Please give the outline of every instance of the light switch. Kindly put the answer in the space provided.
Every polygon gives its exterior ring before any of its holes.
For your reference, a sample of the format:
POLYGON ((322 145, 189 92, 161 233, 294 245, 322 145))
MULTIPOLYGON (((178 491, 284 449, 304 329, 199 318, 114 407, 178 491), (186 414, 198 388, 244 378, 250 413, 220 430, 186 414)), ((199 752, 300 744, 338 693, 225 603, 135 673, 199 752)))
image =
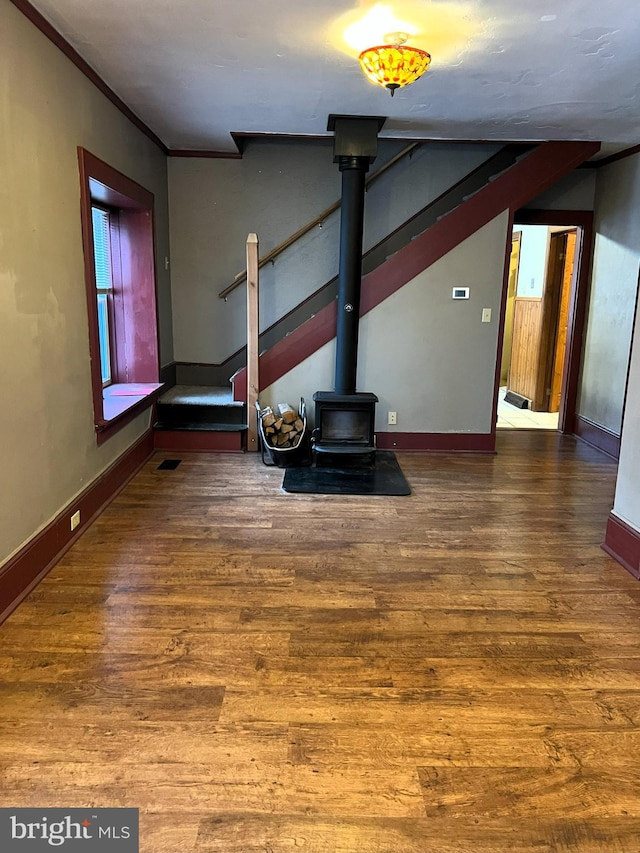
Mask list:
POLYGON ((491 322, 491 308, 483 308, 482 313, 482 321, 483 323, 487 323, 491 322))

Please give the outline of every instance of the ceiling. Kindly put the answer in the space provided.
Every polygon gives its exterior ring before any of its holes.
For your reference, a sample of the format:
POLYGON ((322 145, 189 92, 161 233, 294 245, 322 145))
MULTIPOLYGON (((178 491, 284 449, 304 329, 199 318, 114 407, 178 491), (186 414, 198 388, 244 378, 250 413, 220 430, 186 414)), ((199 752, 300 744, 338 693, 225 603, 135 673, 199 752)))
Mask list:
POLYGON ((603 140, 605 154, 637 145, 640 139, 640 3, 636 0, 467 0, 400 0, 386 4, 341 0, 42 0, 30 0, 134 113, 171 149, 237 151, 232 134, 326 135, 329 113, 388 116, 382 135, 396 138, 507 141, 557 139, 603 140), (429 51, 434 59, 424 77, 390 97, 388 92, 364 79, 356 58, 361 48, 382 43, 389 28, 412 33, 408 42, 429 51), (346 44, 343 33, 352 24, 352 46, 346 44))

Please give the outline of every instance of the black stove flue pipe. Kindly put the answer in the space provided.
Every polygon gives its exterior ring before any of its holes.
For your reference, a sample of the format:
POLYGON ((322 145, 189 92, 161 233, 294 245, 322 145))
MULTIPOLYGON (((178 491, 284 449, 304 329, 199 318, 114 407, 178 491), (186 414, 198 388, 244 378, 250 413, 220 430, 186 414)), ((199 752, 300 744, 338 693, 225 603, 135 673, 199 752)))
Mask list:
POLYGON ((339 163, 342 179, 338 296, 335 376, 334 389, 339 394, 354 394, 356 390, 359 314, 361 286, 365 183, 365 175, 369 168, 369 159, 365 157, 341 157, 339 163))
POLYGON ((356 386, 360 295, 361 289, 365 185, 365 176, 377 153, 377 135, 385 120, 381 117, 363 117, 330 115, 328 129, 335 131, 334 146, 334 162, 338 163, 342 178, 339 272, 337 314, 337 330, 335 376, 335 392, 339 394, 356 394, 356 386))

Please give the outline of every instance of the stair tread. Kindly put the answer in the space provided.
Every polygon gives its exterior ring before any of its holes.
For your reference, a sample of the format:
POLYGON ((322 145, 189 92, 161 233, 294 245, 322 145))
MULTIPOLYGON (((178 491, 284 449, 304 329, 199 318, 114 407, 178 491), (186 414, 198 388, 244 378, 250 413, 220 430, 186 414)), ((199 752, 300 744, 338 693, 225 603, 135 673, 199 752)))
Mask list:
POLYGON ((176 385, 171 388, 159 398, 158 403, 165 405, 220 406, 238 408, 244 407, 244 403, 233 400, 230 387, 176 385))

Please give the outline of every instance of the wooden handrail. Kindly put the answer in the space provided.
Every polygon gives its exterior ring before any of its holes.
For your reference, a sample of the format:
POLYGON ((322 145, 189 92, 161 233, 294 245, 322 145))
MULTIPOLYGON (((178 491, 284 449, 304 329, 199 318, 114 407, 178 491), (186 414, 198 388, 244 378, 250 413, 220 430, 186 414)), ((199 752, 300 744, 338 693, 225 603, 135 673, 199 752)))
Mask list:
MULTIPOLYGON (((342 200, 338 200, 316 217, 309 223, 301 228, 259 260, 259 269, 273 260, 295 242, 322 222, 331 214, 340 208, 342 200)), ((384 164, 366 180, 365 185, 366 189, 385 172, 406 156, 411 154, 421 143, 417 142, 410 144, 384 164)), ((225 299, 246 279, 247 273, 244 269, 236 275, 233 282, 219 293, 219 298, 225 299)))

